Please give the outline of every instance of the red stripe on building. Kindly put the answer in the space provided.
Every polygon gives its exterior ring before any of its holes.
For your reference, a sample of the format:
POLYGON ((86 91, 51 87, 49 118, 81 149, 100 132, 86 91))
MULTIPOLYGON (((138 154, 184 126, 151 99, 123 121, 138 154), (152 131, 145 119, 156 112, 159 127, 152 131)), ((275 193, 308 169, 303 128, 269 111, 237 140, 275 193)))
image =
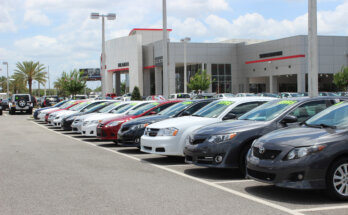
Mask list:
POLYGON ((108 70, 108 72, 112 72, 125 71, 129 71, 129 68, 119 68, 121 69, 116 69, 108 70))
POLYGON ((250 64, 264 62, 275 61, 288 59, 299 58, 303 58, 306 56, 304 55, 295 55, 291 56, 287 56, 283 57, 271 58, 259 60, 250 61, 246 61, 245 64, 250 64))
POLYGON ((145 66, 144 69, 151 69, 157 67, 154 65, 150 65, 152 66, 145 66))

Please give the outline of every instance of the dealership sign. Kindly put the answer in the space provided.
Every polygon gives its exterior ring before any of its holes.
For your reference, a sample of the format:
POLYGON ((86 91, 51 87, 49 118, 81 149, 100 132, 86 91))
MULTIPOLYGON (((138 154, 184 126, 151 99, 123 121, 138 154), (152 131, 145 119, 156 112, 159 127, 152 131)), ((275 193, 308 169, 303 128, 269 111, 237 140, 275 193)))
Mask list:
POLYGON ((79 70, 83 77, 87 77, 87 80, 90 81, 101 80, 101 75, 100 68, 84 68, 79 70))

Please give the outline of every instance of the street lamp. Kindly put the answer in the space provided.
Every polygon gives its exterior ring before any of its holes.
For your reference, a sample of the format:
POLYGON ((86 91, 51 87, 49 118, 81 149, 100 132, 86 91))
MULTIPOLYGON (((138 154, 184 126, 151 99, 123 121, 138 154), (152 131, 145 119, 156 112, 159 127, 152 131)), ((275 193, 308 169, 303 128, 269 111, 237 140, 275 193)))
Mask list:
POLYGON ((271 65, 272 61, 268 61, 269 76, 269 81, 270 87, 269 85, 270 93, 273 93, 273 79, 271 71, 271 65))
POLYGON ((190 37, 186 37, 180 40, 183 44, 184 46, 184 93, 187 93, 187 64, 186 60, 187 62, 186 50, 187 46, 186 48, 188 41, 189 43, 191 39, 190 37))
POLYGON ((7 98, 9 98, 9 83, 8 70, 8 62, 2 62, 4 63, 2 64, 7 66, 7 98))
POLYGON ((114 13, 108 13, 107 15, 96 13, 91 13, 90 18, 93 19, 99 19, 100 16, 102 19, 102 45, 101 64, 101 80, 102 94, 102 98, 106 99, 105 98, 106 94, 106 89, 105 87, 106 83, 105 76, 106 78, 105 69, 105 64, 106 60, 105 51, 105 27, 104 20, 105 16, 108 20, 115 20, 116 18, 116 14, 114 13))

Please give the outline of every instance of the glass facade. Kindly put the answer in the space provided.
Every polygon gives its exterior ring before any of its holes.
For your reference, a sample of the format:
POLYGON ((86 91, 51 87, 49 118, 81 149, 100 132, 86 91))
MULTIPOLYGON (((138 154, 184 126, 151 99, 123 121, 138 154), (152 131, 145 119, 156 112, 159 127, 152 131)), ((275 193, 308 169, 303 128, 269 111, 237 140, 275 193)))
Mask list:
POLYGON ((232 77, 231 64, 213 64, 211 65, 212 79, 212 92, 221 93, 231 93, 232 91, 232 87, 231 85, 232 81, 232 77))
MULTIPOLYGON (((184 91, 184 66, 180 66, 175 68, 175 85, 176 93, 183 93, 184 91)), ((189 83, 191 78, 195 75, 198 70, 202 70, 202 64, 193 64, 191 65, 187 65, 187 82, 189 83)), ((206 64, 203 64, 203 70, 207 69, 206 68, 206 64)), ((187 89, 187 92, 190 92, 190 89, 187 89)))

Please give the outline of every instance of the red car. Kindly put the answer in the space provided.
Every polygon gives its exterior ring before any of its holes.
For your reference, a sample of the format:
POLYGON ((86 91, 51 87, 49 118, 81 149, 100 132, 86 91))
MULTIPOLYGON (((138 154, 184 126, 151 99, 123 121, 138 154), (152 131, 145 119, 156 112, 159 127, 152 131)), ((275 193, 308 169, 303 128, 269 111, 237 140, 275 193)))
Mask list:
POLYGON ((56 112, 64 110, 68 110, 72 107, 82 102, 85 102, 82 100, 77 100, 79 101, 74 101, 72 104, 67 107, 66 108, 53 110, 47 113, 46 112, 45 118, 45 122, 48 123, 48 119, 50 114, 56 112))
POLYGON ((116 144, 117 142, 117 135, 118 131, 123 123, 130 120, 144 116, 153 115, 154 115, 176 103, 180 102, 182 101, 175 100, 171 101, 166 101, 152 102, 146 105, 142 106, 137 109, 135 109, 128 113, 128 115, 120 116, 112 119, 104 120, 100 123, 98 124, 97 129, 97 138, 101 140, 113 140, 116 144))

